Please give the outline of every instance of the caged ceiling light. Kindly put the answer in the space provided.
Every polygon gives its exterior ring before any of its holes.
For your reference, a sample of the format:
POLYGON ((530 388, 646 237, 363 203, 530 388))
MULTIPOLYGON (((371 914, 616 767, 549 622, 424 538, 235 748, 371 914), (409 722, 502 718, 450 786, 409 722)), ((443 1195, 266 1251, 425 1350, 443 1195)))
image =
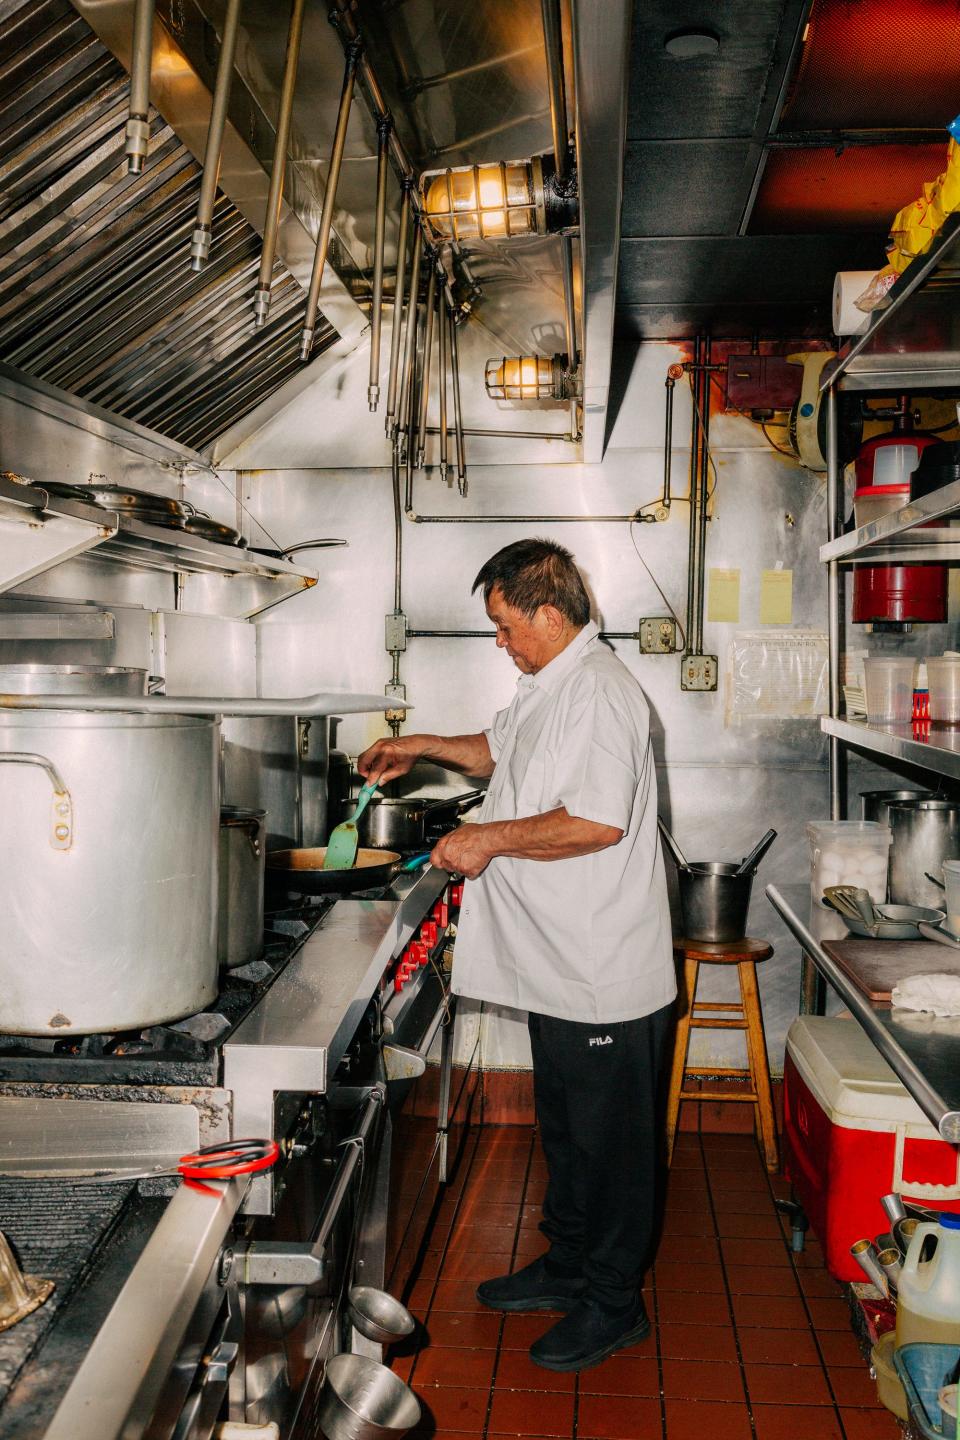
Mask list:
POLYGON ((420 183, 424 211, 437 237, 458 242, 471 240, 500 239, 560 232, 578 225, 578 203, 575 185, 558 181, 552 154, 520 160, 459 167, 423 173, 420 183))
POLYGON ((574 392, 574 380, 570 373, 568 358, 564 355, 545 356, 525 355, 506 357, 493 357, 485 363, 485 386, 488 397, 497 400, 549 400, 558 401, 571 398, 574 392))

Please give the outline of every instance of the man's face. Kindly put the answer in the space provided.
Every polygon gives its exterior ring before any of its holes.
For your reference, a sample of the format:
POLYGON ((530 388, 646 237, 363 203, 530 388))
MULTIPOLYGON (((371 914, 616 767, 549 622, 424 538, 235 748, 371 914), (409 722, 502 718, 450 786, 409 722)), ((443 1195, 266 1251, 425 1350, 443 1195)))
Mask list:
POLYGON ((505 602, 500 587, 495 585, 486 603, 488 617, 495 626, 497 646, 506 650, 519 670, 525 674, 535 674, 553 658, 556 639, 546 607, 542 607, 530 618, 505 602))

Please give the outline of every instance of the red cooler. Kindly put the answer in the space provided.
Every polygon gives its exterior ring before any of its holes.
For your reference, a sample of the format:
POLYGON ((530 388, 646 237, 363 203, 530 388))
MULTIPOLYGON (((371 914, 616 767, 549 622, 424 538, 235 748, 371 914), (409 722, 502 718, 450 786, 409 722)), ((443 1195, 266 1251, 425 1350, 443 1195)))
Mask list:
POLYGON ((960 1154, 941 1138, 855 1021, 820 1017, 801 1017, 792 1024, 787 1039, 784 1079, 784 1168, 821 1244, 829 1270, 839 1281, 863 1280, 863 1273, 848 1252, 856 1240, 888 1231, 889 1225, 879 1199, 892 1190, 933 1209, 960 1211, 960 1154))

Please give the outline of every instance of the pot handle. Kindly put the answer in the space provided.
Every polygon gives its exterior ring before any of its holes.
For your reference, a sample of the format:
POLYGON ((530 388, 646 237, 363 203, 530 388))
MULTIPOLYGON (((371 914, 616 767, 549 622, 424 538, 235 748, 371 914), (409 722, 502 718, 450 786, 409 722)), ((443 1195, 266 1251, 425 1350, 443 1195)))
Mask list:
POLYGON ((38 766, 46 772, 53 788, 52 819, 50 841, 52 848, 59 850, 69 850, 72 844, 74 823, 72 798, 54 763, 42 754, 27 752, 0 752, 0 763, 27 764, 38 766))
POLYGON ((424 814, 438 810, 449 809, 456 809, 458 814, 464 813, 482 800, 486 794, 485 789, 475 789, 456 796, 443 797, 428 804, 424 807, 424 814))
POLYGON ((154 695, 162 693, 165 687, 166 681, 164 676, 152 675, 147 675, 147 695, 154 695))
POLYGON ((255 820, 249 822, 242 827, 250 844, 254 858, 259 860, 262 853, 262 848, 260 842, 260 822, 255 820))

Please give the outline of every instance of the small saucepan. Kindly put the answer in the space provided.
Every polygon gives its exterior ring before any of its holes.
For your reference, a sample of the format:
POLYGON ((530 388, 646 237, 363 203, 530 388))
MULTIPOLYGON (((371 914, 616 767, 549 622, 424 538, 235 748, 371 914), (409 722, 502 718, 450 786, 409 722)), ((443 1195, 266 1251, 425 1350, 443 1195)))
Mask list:
POLYGON ((267 855, 267 875, 278 888, 305 895, 346 894, 355 891, 384 888, 399 874, 412 871, 426 863, 430 854, 421 854, 407 860, 394 852, 368 848, 358 849, 355 867, 342 870, 323 870, 326 846, 274 851, 267 855))
MULTIPOLYGON (((358 822, 358 831, 361 845, 387 851, 408 851, 425 849, 427 823, 447 812, 452 822, 480 803, 486 792, 478 789, 457 796, 438 799, 374 795, 358 822)), ((344 801, 342 819, 348 819, 352 815, 354 801, 344 801)))

